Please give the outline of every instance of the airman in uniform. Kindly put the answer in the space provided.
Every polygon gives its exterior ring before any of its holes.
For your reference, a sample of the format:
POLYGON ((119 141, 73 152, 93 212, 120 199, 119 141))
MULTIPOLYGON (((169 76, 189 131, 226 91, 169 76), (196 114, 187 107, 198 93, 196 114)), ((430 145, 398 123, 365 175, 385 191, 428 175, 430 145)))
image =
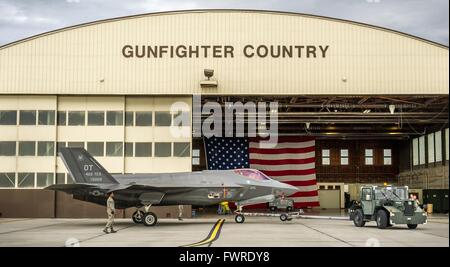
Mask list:
POLYGON ((178 220, 182 221, 183 220, 182 218, 184 206, 182 205, 178 205, 178 220))
POLYGON ((108 216, 107 223, 103 231, 104 232, 108 234, 109 233, 115 233, 118 232, 114 230, 113 227, 115 212, 115 206, 113 196, 114 198, 114 193, 112 192, 110 193, 109 193, 107 201, 107 214, 108 216), (110 229, 110 230, 108 233, 108 229, 110 229))

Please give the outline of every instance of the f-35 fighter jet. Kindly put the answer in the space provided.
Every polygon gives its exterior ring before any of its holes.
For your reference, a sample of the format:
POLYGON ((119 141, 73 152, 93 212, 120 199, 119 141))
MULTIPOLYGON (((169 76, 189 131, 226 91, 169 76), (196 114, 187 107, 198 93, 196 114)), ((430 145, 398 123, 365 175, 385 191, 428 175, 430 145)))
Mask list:
POLYGON ((74 180, 75 184, 57 184, 46 187, 46 189, 61 191, 73 195, 73 198, 106 206, 106 200, 108 192, 114 192, 116 208, 120 209, 134 207, 138 208, 131 218, 137 223, 142 223, 147 226, 154 226, 157 222, 157 215, 149 211, 150 206, 181 205, 215 205, 224 201, 235 202, 240 210, 243 206, 270 202, 282 195, 290 196, 299 190, 296 187, 274 180, 257 170, 253 169, 211 170, 195 172, 113 175, 104 169, 95 158, 82 148, 61 148, 59 155, 62 159, 70 175, 74 180))

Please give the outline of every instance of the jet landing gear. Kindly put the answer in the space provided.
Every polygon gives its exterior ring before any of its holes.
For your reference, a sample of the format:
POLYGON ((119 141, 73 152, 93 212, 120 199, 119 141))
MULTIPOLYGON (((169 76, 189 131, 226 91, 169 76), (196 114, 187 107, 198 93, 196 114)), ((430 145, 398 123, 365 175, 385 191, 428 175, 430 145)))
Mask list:
POLYGON ((155 213, 149 211, 149 209, 151 205, 146 205, 144 209, 145 209, 145 212, 143 213, 142 222, 145 226, 152 226, 156 225, 157 221, 157 217, 155 213))
POLYGON ((132 215, 132 219, 134 223, 139 224, 143 222, 144 212, 140 210, 136 210, 132 215))

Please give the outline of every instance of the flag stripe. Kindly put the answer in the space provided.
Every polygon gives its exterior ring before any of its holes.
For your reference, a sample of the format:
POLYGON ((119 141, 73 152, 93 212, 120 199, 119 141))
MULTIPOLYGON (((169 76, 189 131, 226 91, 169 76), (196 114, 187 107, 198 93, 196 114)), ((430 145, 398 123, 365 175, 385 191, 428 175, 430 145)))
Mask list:
MULTIPOLYGON (((294 143, 305 142, 315 140, 315 138, 310 136, 279 136, 275 139, 276 143, 294 143)), ((270 137, 255 137, 250 139, 252 140, 250 141, 255 142, 268 141, 270 137)))
POLYGON ((305 153, 315 151, 315 147, 313 146, 309 147, 301 148, 279 148, 281 149, 273 148, 274 149, 266 148, 261 148, 249 147, 249 152, 251 153, 270 154, 292 153, 305 153))
POLYGON ((276 176, 295 175, 302 175, 315 174, 315 169, 307 169, 305 170, 291 170, 273 171, 264 171, 265 174, 269 176, 276 176))
POLYGON ((317 185, 317 183, 315 179, 314 180, 300 181, 285 181, 283 182, 294 186, 300 187, 305 186, 310 186, 317 185))
POLYGON ((315 167, 315 163, 309 163, 305 164, 294 164, 274 165, 267 165, 255 164, 251 164, 250 167, 253 168, 263 171, 290 171, 294 170, 301 171, 305 170, 314 169, 315 167))
POLYGON ((315 158, 315 152, 309 152, 307 153, 303 153, 299 154, 293 153, 270 154, 264 154, 252 153, 250 159, 255 159, 270 160, 274 160, 293 159, 304 159, 315 158))
POLYGON ((295 175, 277 176, 271 176, 271 178, 287 183, 291 181, 303 181, 314 180, 316 179, 316 175, 314 174, 311 174, 307 175, 295 175))
POLYGON ((294 159, 290 158, 286 159, 278 159, 272 160, 260 159, 256 159, 250 158, 250 164, 270 165, 277 165, 294 164, 298 164, 315 163, 315 158, 313 157, 309 157, 311 158, 299 159, 294 159))
POLYGON ((257 142, 250 142, 250 147, 260 148, 264 148, 268 146, 272 149, 277 148, 275 149, 288 148, 301 148, 314 147, 315 145, 315 141, 313 140, 312 141, 293 143, 292 142, 286 143, 278 143, 273 145, 269 143, 270 144, 261 144, 257 142))

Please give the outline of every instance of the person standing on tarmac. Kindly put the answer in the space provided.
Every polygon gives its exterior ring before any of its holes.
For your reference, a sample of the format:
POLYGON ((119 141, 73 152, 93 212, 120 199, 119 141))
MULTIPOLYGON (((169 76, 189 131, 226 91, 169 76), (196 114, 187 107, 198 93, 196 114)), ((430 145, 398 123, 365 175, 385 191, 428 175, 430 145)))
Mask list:
POLYGON ((112 192, 108 194, 107 205, 107 214, 108 216, 107 223, 103 231, 104 232, 107 234, 110 233, 114 233, 118 232, 114 230, 113 227, 115 212, 115 205, 113 197, 114 197, 114 193, 112 192), (108 233, 108 229, 109 227, 110 231, 108 233))
POLYGON ((183 210, 184 209, 183 205, 178 205, 178 220, 182 221, 183 219, 182 220, 183 210))

